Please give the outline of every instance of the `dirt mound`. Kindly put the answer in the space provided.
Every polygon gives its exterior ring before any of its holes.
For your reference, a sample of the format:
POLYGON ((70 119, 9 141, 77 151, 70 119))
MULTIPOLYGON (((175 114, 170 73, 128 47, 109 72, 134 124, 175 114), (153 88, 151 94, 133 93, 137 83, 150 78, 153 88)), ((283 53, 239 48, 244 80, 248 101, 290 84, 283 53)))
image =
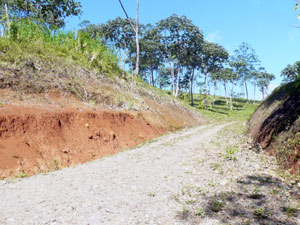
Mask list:
POLYGON ((12 106, 6 106, 1 108, 0 113, 0 177, 21 176, 31 175, 36 173, 49 171, 86 162, 107 155, 113 154, 123 149, 132 147, 146 140, 151 139, 166 132, 167 128, 165 127, 154 126, 147 121, 141 113, 111 112, 113 111, 96 111, 75 109, 55 110, 46 110, 35 108, 31 108, 12 106))
POLYGON ((248 124, 248 132, 255 142, 259 143, 262 148, 267 150, 271 154, 275 155, 279 163, 285 168, 294 173, 300 173, 300 128, 299 124, 300 122, 299 118, 300 114, 300 90, 299 81, 284 85, 274 91, 267 100, 263 102, 253 115, 248 124))

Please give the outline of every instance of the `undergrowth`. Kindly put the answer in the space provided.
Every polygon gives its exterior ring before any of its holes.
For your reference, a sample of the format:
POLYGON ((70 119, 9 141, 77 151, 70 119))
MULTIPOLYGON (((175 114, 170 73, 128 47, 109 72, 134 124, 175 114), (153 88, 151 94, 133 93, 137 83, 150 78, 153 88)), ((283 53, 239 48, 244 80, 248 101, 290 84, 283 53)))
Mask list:
POLYGON ((21 93, 46 93, 50 90, 57 90, 63 93, 69 93, 86 102, 93 101, 104 101, 96 98, 97 93, 90 90, 95 90, 103 77, 107 79, 119 79, 123 74, 118 65, 118 59, 112 50, 107 48, 100 40, 92 38, 85 33, 79 31, 77 32, 51 31, 46 27, 38 24, 30 20, 25 19, 18 21, 12 21, 10 37, 6 36, 0 38, 0 88, 8 88, 21 93))

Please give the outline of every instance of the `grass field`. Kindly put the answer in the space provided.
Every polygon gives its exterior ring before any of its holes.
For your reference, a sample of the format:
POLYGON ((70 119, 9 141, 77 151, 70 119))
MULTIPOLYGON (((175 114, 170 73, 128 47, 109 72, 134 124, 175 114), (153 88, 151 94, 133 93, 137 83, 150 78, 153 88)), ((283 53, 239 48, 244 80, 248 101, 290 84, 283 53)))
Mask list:
MULTIPOLYGON (((203 102, 204 96, 199 94, 194 94, 194 104, 193 108, 200 112, 206 119, 210 120, 214 120, 219 122, 226 121, 236 121, 247 122, 257 107, 259 106, 260 102, 256 101, 255 104, 252 100, 247 103, 247 100, 242 98, 235 98, 233 105, 233 110, 230 110, 230 103, 226 104, 226 98, 221 96, 216 96, 216 99, 214 105, 212 105, 213 100, 213 96, 210 95, 208 98, 208 107, 209 108, 205 109, 202 102, 203 102)), ((184 99, 185 103, 190 104, 190 99, 184 99)))

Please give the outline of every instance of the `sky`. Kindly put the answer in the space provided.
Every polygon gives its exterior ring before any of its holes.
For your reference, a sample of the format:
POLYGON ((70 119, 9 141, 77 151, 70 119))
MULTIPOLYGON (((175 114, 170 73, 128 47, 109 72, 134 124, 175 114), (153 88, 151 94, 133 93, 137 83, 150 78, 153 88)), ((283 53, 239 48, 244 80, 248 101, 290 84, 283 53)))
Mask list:
MULTIPOLYGON (((194 22, 203 32, 206 40, 220 44, 228 50, 230 54, 243 42, 249 43, 255 49, 263 67, 269 72, 274 74, 276 78, 270 85, 270 91, 279 85, 282 79, 280 75, 281 70, 289 64, 293 64, 300 59, 300 28, 295 27, 300 25, 300 20, 297 18, 300 11, 295 12, 295 0, 217 0, 213 1, 195 0, 140 0, 140 23, 147 24, 149 23, 154 24, 162 19, 166 18, 175 13, 180 16, 185 15, 194 22)), ((70 30, 77 29, 80 22, 84 20, 88 20, 94 24, 104 23, 110 19, 114 19, 119 16, 126 18, 121 8, 118 0, 78 0, 81 2, 83 13, 80 18, 74 17, 68 19, 66 30, 70 30)), ((136 10, 136 0, 122 0, 125 8, 130 17, 135 18, 136 10)), ((250 97, 253 98, 253 94, 250 89, 250 97)))

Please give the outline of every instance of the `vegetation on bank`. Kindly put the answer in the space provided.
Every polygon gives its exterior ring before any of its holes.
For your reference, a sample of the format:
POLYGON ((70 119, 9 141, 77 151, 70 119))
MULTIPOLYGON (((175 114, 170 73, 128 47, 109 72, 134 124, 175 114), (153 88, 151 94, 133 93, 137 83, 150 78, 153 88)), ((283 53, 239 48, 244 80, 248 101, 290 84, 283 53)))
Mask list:
POLYGON ((300 130, 299 126, 300 120, 299 114, 300 110, 300 80, 299 78, 294 81, 283 85, 274 90, 273 92, 257 109, 249 122, 249 131, 256 141, 261 144, 263 148, 267 149, 272 152, 276 156, 278 163, 286 169, 290 169, 291 172, 298 173, 300 172, 300 168, 299 164, 300 160, 300 130))

